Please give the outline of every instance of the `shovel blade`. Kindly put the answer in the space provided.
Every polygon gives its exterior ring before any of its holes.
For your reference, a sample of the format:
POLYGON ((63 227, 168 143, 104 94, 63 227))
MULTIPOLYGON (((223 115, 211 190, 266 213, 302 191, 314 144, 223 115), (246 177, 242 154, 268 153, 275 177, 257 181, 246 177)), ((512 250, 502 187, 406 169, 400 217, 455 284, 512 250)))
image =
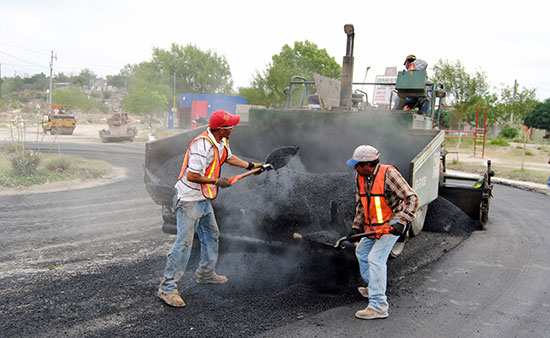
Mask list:
POLYGON ((275 170, 276 170, 288 164, 292 157, 296 155, 299 149, 299 146, 284 146, 275 149, 266 157, 265 163, 271 164, 275 170))

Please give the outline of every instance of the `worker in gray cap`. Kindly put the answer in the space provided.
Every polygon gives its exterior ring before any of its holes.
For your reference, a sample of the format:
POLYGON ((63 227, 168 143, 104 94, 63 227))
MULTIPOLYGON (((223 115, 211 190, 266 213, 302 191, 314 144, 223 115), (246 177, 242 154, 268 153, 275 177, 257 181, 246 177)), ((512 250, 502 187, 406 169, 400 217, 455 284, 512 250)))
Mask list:
POLYGON ((404 238, 409 224, 414 220, 418 206, 418 196, 394 166, 379 163, 379 150, 369 145, 361 145, 355 149, 352 157, 347 161, 347 165, 356 169, 356 213, 351 231, 347 238, 351 242, 358 242, 355 253, 359 263, 361 276, 369 287, 359 287, 358 291, 365 297, 369 299, 369 305, 364 309, 357 311, 355 317, 362 319, 388 318, 388 304, 386 295, 387 273, 387 267, 386 263, 392 248, 400 237, 404 238), (375 235, 360 237, 359 233, 376 232, 375 235))

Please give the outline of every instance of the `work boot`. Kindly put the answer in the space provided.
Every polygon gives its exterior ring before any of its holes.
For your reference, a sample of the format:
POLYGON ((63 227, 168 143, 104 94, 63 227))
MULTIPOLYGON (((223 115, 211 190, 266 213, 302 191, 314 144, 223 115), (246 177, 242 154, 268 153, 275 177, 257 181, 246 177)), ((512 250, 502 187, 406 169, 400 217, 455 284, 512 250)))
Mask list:
POLYGON ((183 307, 186 305, 184 301, 179 294, 177 290, 172 291, 174 292, 167 293, 161 290, 158 290, 157 296, 160 298, 167 304, 174 307, 183 307))
POLYGON ((369 296, 368 291, 368 287, 362 287, 362 286, 357 288, 359 292, 363 297, 368 298, 369 296))
POLYGON ((357 317, 355 318, 371 320, 372 319, 380 319, 387 318, 389 314, 388 313, 387 311, 383 312, 380 312, 370 307, 366 307, 365 309, 357 311, 355 315, 357 317))
POLYGON ((209 283, 216 284, 222 284, 227 282, 228 278, 225 276, 214 273, 212 277, 208 278, 204 278, 196 272, 195 274, 197 278, 196 282, 200 284, 211 284, 209 283))

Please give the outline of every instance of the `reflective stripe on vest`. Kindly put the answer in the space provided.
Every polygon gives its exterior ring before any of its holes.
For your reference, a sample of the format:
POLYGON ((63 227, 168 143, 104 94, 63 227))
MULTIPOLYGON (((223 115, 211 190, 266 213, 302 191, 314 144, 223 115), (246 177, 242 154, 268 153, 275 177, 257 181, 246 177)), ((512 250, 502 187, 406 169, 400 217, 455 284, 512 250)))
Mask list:
MULTIPOLYGON (((364 209, 365 215, 365 220, 364 231, 375 231, 381 228, 387 224, 391 218, 392 214, 391 208, 387 205, 384 193, 386 170, 391 165, 384 165, 380 164, 378 170, 374 176, 374 180, 369 190, 367 193, 365 184, 366 178, 365 176, 357 175, 357 181, 360 199, 364 209)), ((380 238, 380 234, 374 238, 380 238)))
MULTIPOLYGON (((183 161, 182 168, 178 177, 178 181, 182 179, 187 169, 189 160, 189 154, 191 145, 196 141, 201 139, 205 139, 209 141, 212 145, 214 150, 214 158, 212 162, 209 166, 205 171, 205 176, 209 178, 220 178, 221 166, 225 161, 227 157, 227 149, 228 145, 225 139, 223 140, 224 144, 224 148, 221 159, 219 155, 219 151, 214 142, 208 135, 208 131, 206 130, 194 139, 189 145, 183 161)), ((201 184, 201 189, 203 196, 209 199, 213 199, 217 196, 218 190, 218 186, 214 184, 201 184)))

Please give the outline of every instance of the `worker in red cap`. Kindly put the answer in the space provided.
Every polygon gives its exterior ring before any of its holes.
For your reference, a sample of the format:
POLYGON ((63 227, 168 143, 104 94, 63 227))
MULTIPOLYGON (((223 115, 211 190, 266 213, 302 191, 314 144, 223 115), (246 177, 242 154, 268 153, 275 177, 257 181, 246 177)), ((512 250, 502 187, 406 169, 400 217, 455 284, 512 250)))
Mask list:
POLYGON ((375 319, 388 317, 388 304, 386 294, 387 267, 386 262, 393 247, 400 237, 404 238, 408 225, 414 220, 418 206, 418 196, 395 167, 379 163, 379 150, 369 145, 361 145, 355 149, 352 157, 347 161, 347 165, 354 168, 356 172, 356 213, 351 232, 346 239, 351 242, 359 241, 355 251, 359 264, 361 276, 369 287, 359 287, 358 290, 362 296, 370 299, 367 307, 356 312, 355 316, 360 319, 375 319), (357 236, 359 233, 378 231, 378 235, 363 237, 357 236))
POLYGON ((231 186, 226 177, 220 177, 220 166, 226 162, 232 165, 250 170, 262 166, 261 163, 247 162, 232 154, 227 141, 232 133, 233 129, 239 122, 240 116, 230 114, 222 109, 211 114, 209 121, 209 127, 189 144, 176 185, 176 192, 173 205, 176 214, 177 236, 168 255, 163 279, 159 287, 157 295, 169 305, 182 308, 185 304, 178 291, 178 282, 182 277, 186 269, 190 257, 195 230, 201 243, 201 259, 195 274, 197 283, 210 283, 219 284, 228 282, 228 278, 215 272, 218 256, 218 246, 219 230, 215 217, 211 202, 217 195, 219 187, 224 188, 231 186))

